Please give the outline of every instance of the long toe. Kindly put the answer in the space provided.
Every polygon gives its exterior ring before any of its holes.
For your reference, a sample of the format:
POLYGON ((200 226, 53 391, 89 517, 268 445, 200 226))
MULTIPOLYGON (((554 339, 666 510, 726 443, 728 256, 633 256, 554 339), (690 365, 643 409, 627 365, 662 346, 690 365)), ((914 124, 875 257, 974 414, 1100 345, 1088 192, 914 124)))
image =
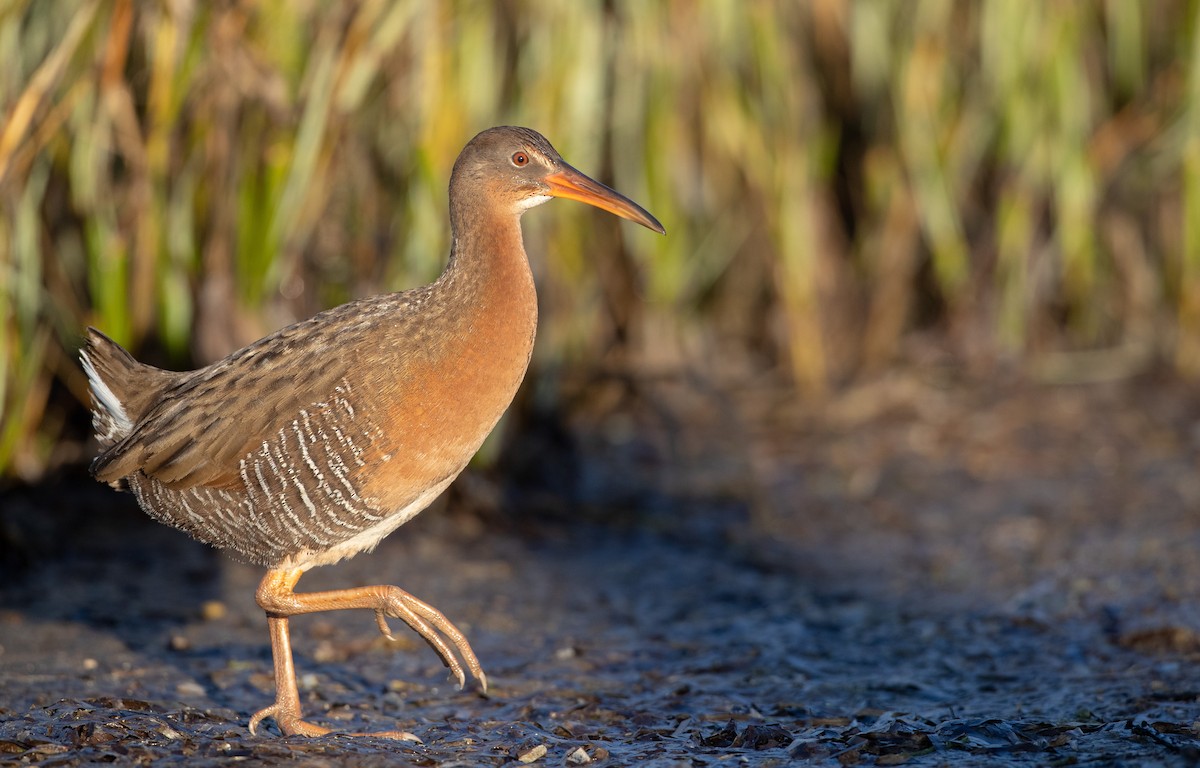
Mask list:
POLYGON ((377 609, 377 620, 381 629, 387 636, 386 623, 383 619, 384 614, 404 621, 425 640, 437 652, 456 679, 460 689, 465 687, 465 674, 462 666, 443 638, 448 638, 471 672, 481 683, 486 691, 486 676, 478 659, 465 635, 437 609, 395 586, 384 587, 382 610, 377 609))
POLYGON ((393 731, 388 731, 364 733, 354 733, 348 735, 392 739, 410 741, 420 744, 424 742, 420 738, 408 731, 391 730, 393 731))

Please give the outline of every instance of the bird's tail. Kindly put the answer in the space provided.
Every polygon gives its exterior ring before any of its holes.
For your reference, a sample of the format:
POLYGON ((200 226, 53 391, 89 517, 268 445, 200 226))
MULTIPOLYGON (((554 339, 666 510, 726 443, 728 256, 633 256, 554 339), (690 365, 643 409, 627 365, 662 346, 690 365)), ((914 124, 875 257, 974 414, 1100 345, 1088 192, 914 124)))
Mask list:
POLYGON ((100 445, 107 447, 119 441, 130 432, 141 416, 148 403, 152 402, 170 379, 171 373, 139 362, 117 343, 96 329, 88 327, 85 347, 80 352, 81 363, 89 381, 92 402, 93 428, 100 445))

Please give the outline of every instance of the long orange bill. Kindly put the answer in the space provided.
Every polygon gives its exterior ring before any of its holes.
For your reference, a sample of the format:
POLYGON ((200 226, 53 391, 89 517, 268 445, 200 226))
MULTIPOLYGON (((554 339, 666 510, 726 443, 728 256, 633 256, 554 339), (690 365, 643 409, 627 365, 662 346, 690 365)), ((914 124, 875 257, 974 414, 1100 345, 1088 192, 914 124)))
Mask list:
POLYGON ((577 200, 594 206, 642 225, 661 234, 665 234, 665 229, 652 215, 633 201, 604 185, 592 179, 566 163, 562 163, 562 169, 545 177, 544 181, 550 187, 549 194, 555 197, 577 200))

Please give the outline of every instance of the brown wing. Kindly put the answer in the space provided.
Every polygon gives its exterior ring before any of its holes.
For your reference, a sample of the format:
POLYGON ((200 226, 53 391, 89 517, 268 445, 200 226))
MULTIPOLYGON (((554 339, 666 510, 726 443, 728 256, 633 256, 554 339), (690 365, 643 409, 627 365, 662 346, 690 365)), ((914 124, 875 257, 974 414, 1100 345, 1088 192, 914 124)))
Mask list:
MULTIPOLYGON (((371 318, 396 312, 396 303, 406 304, 412 297, 407 294, 394 294, 345 304, 273 334, 208 367, 191 372, 163 392, 155 405, 136 423, 128 435, 99 456, 91 468, 97 480, 113 482, 139 471, 172 489, 200 485, 227 489, 240 481, 240 460, 293 422, 302 409, 331 400, 346 377, 369 350, 371 318)), ((405 350, 393 350, 397 360, 403 359, 405 350)))

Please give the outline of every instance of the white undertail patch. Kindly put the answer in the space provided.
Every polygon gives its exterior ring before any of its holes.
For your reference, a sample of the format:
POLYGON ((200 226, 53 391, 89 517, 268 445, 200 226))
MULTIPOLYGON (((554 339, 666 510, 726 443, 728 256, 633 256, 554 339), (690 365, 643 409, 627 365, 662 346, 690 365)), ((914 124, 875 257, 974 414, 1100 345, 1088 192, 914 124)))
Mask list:
POLYGON ((114 442, 132 431, 133 424, 119 399, 97 371, 88 353, 84 350, 81 354, 82 365, 88 379, 95 407, 97 437, 102 441, 114 442), (105 430, 102 434, 99 429, 105 430))

